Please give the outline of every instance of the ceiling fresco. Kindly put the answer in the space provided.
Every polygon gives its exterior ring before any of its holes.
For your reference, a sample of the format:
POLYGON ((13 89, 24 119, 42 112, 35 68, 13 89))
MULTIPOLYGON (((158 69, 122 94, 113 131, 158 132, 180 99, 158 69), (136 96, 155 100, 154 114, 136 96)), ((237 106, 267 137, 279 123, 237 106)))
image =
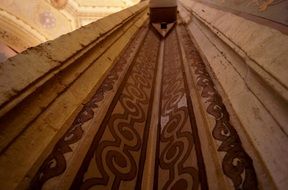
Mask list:
POLYGON ((140 0, 63 0, 0 0, 0 42, 6 45, 17 52, 21 52, 29 47, 35 46, 45 41, 54 39, 64 34, 72 31, 82 26, 90 23, 108 15, 119 11, 135 4, 140 0))

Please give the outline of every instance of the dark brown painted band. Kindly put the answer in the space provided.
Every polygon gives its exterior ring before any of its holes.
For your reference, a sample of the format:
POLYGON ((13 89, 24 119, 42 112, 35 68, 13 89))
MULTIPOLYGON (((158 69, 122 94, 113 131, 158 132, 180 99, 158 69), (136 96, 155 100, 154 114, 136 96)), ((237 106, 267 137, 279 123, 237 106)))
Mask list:
POLYGON ((177 18, 177 6, 175 7, 164 7, 150 8, 150 22, 155 23, 167 22, 168 23, 176 22, 177 18))

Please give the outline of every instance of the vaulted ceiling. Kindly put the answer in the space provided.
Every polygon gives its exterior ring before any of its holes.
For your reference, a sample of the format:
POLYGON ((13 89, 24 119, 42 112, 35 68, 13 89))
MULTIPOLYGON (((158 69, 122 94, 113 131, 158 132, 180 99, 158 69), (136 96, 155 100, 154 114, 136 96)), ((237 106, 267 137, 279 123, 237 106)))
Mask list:
POLYGON ((72 31, 82 26, 97 20, 103 17, 131 6, 139 2, 139 0, 0 0, 0 43, 6 44, 17 52, 21 52, 29 47, 37 45, 48 40, 52 40, 61 35, 72 31))

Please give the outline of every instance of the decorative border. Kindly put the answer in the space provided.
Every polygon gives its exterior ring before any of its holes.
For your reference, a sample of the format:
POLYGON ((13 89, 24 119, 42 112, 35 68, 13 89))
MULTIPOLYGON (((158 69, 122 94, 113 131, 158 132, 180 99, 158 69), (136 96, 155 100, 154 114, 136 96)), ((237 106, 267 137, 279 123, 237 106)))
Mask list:
POLYGON ((165 40, 163 71, 161 99, 160 129, 159 150, 159 163, 156 163, 158 168, 155 173, 157 182, 155 185, 155 189, 199 189, 199 171, 204 169, 195 162, 198 158, 194 147, 198 146, 195 142, 191 120, 191 114, 188 107, 186 87, 184 82, 184 78, 181 57, 175 27, 165 40), (163 178, 159 176, 167 176, 167 178, 163 178))
POLYGON ((100 127, 76 177, 72 185, 71 189, 88 189, 92 187, 103 188, 119 189, 122 182, 126 181, 125 184, 137 189, 141 183, 144 163, 146 155, 147 141, 149 130, 154 87, 158 52, 160 41, 158 37, 150 30, 137 56, 133 63, 133 68, 126 74, 126 78, 119 88, 100 127))
MULTIPOLYGON (((128 64, 137 50, 138 43, 140 43, 138 38, 140 34, 138 34, 135 39, 130 42, 126 50, 110 71, 106 77, 89 102, 86 103, 82 109, 78 114, 74 120, 71 126, 67 131, 58 141, 54 147, 52 151, 42 164, 38 171, 32 180, 30 184, 30 189, 41 189, 46 182, 51 179, 55 177, 59 176, 65 172, 67 165, 67 161, 65 158, 65 154, 74 152, 71 145, 75 144, 81 140, 85 131, 84 124, 92 120, 95 115, 96 110, 97 110, 107 94, 111 92, 119 81, 119 76, 123 74, 126 70, 125 68, 129 66, 128 64)), ((143 30, 138 33, 144 32, 143 30)))
POLYGON ((182 38, 186 56, 190 64, 189 66, 193 69, 196 80, 196 84, 203 101, 207 107, 206 109, 207 113, 215 119, 215 123, 214 127, 212 131, 212 135, 216 140, 221 142, 220 146, 217 150, 225 153, 224 157, 222 161, 222 167, 224 174, 232 180, 235 189, 258 189, 258 183, 256 173, 253 165, 253 161, 243 148, 239 137, 236 130, 232 125, 230 121, 230 117, 228 112, 224 104, 220 95, 216 89, 212 79, 209 74, 204 63, 201 58, 190 37, 184 26, 179 26, 182 38))

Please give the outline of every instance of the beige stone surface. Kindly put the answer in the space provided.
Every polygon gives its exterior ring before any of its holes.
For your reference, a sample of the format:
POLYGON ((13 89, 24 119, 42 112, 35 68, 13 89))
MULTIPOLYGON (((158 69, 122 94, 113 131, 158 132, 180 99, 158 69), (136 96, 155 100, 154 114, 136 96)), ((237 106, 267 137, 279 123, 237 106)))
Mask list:
POLYGON ((183 0, 180 2, 193 12, 193 15, 204 23, 218 36, 243 57, 244 60, 250 60, 247 64, 252 67, 259 67, 255 70, 264 80, 268 84, 287 101, 288 99, 288 87, 287 83, 288 79, 286 72, 288 69, 287 63, 288 40, 288 36, 276 30, 263 25, 261 25, 246 19, 224 11, 214 9, 203 4, 191 1, 183 0))

